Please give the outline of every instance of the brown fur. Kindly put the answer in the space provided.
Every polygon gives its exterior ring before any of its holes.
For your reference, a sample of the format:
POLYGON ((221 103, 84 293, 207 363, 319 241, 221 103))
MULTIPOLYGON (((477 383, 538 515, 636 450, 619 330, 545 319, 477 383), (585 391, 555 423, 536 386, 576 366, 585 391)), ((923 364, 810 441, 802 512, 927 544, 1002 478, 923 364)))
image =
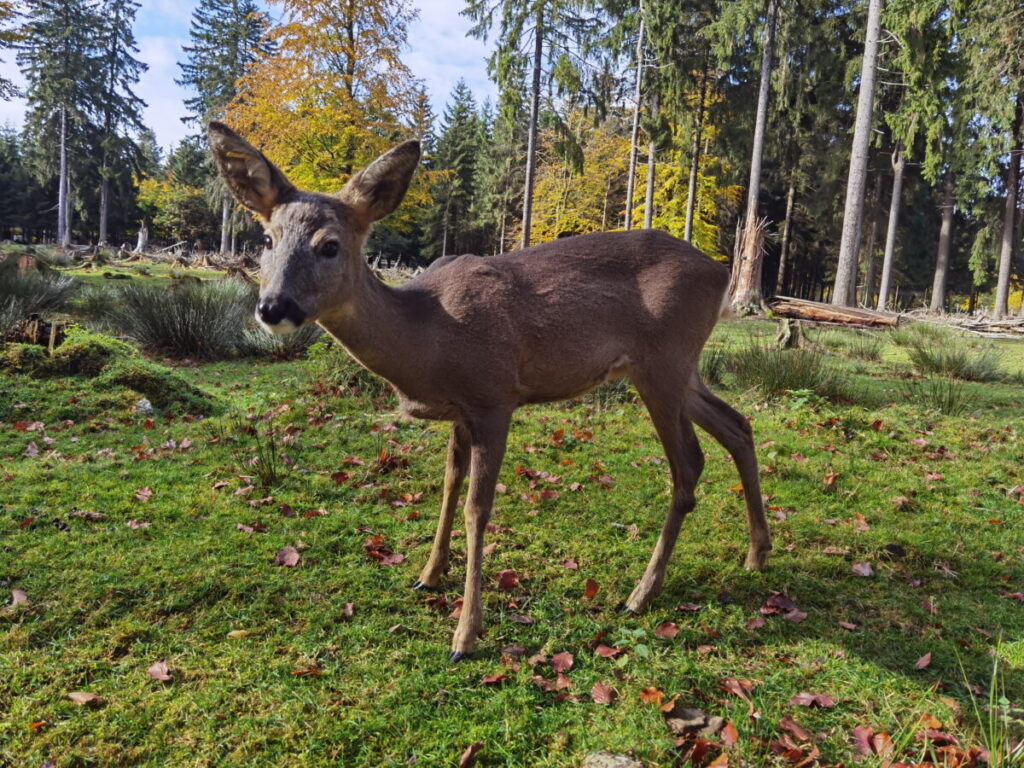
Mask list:
POLYGON ((441 517, 431 554, 416 585, 435 588, 448 568, 450 532, 464 477, 472 478, 465 508, 467 567, 463 612, 451 646, 455 659, 472 651, 483 627, 481 601, 483 533, 490 514, 512 412, 524 404, 565 399, 586 392, 610 378, 629 376, 647 405, 670 464, 674 490, 668 516, 647 570, 625 605, 638 612, 660 588, 683 518, 692 508, 703 457, 691 423, 696 423, 721 442, 734 457, 744 488, 751 539, 745 566, 760 570, 771 547, 762 504, 752 434, 747 420, 706 389, 698 374, 698 356, 720 314, 729 279, 728 270, 683 241, 653 230, 585 235, 488 258, 468 255, 440 259, 415 279, 395 289, 374 278, 361 253, 370 224, 395 208, 404 194, 419 156, 415 141, 400 145, 357 174, 336 197, 299 192, 256 150, 222 124, 211 124, 211 143, 220 167, 240 201, 262 215, 273 245, 263 257, 261 297, 283 297, 299 304, 308 322, 317 321, 363 365, 392 382, 399 394, 403 410, 411 416, 452 421, 441 517), (316 254, 328 239, 339 243, 339 256, 327 259, 316 254))

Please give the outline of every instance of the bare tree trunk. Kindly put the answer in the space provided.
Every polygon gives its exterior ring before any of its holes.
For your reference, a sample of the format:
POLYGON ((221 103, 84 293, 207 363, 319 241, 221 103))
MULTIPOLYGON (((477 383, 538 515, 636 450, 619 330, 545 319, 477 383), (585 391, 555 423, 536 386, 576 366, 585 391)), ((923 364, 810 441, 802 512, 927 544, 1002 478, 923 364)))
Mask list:
POLYGON ((878 299, 876 308, 881 311, 886 310, 891 286, 891 279, 899 214, 900 210, 903 179, 905 167, 905 159, 901 146, 897 145, 892 158, 892 163, 894 171, 886 240, 878 299))
POLYGON ((654 202, 654 194, 656 163, 656 147, 654 139, 649 142, 646 187, 645 198, 644 229, 652 229, 654 202))
POLYGON ((535 44, 532 79, 530 122, 528 129, 527 161, 525 175, 521 248, 529 247, 531 240, 532 204, 534 181, 536 166, 536 149, 538 126, 541 79, 541 70, 543 51, 543 42, 544 4, 538 4, 535 34, 535 44))
POLYGON ((694 136, 688 184, 688 190, 683 239, 687 241, 691 241, 696 202, 696 194, 697 180, 701 155, 700 144, 703 128, 704 109, 706 96, 707 74, 706 69, 702 74, 694 130, 694 136))
POLYGON ((765 35, 762 55, 760 79, 745 221, 738 251, 739 256, 734 263, 731 299, 732 305, 742 312, 760 305, 762 299, 760 282, 762 266, 761 237, 754 234, 758 224, 758 204, 761 170, 770 86, 778 0, 768 0, 765 35))
POLYGON ((942 217, 930 306, 930 312, 941 313, 945 311, 945 303, 948 278, 948 272, 952 222, 954 207, 954 184, 951 172, 946 179, 942 211, 942 217))
POLYGON ((148 226, 144 220, 140 225, 137 237, 137 243, 133 253, 144 253, 148 245, 148 226))
POLYGON ((67 247, 70 241, 67 218, 68 174, 67 149, 67 120, 66 109, 61 109, 61 116, 59 159, 58 219, 57 226, 57 239, 60 246, 67 247))
POLYGON ((108 176, 108 164, 105 149, 101 169, 100 206, 98 246, 104 246, 108 244, 108 232, 109 198, 110 184, 108 176))
POLYGON ((221 233, 220 252, 222 255, 228 253, 230 248, 230 232, 231 202, 226 191, 222 200, 222 212, 221 233))
POLYGON ((855 299, 855 282, 854 275, 858 253, 871 132, 873 107, 883 0, 870 0, 865 44, 852 150, 849 171, 839 256, 833 295, 833 303, 839 306, 849 306, 855 299))
POLYGON ((782 296, 784 288, 785 273, 787 264, 791 237, 791 225, 795 196, 795 172, 790 177, 783 230, 780 249, 780 257, 774 293, 782 296))
POLYGON ((865 282, 863 298, 863 304, 866 308, 871 306, 874 290, 876 266, 875 249, 879 219, 879 205, 882 183, 882 173, 876 177, 869 211, 870 223, 867 242, 862 257, 865 264, 865 282))
POLYGON ((642 94, 643 58, 644 26, 642 3, 639 11, 641 16, 638 34, 636 54, 636 72, 634 98, 634 108, 631 132, 631 138, 627 185, 625 220, 624 229, 629 232, 632 228, 632 216, 638 149, 638 144, 642 94))
POLYGON ((1006 175, 1007 196, 1005 205, 994 316, 998 318, 1008 315, 1008 301, 1010 276, 1012 265, 1014 222, 1016 213, 1020 166, 1024 151, 1021 141, 1021 128, 1024 121, 1024 91, 1017 96, 1015 117, 1013 125, 1013 143, 1006 175))

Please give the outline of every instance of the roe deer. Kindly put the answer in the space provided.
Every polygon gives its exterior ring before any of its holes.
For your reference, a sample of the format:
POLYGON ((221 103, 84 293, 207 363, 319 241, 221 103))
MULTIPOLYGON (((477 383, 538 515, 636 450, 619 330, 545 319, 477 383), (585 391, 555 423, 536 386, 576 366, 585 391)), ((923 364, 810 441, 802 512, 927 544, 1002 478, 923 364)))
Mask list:
POLYGON ((742 482, 750 541, 745 567, 760 571, 771 548, 763 507, 752 432, 747 420, 708 390, 698 374, 698 357, 725 304, 730 271, 686 243, 654 230, 584 235, 492 257, 445 256, 402 287, 388 287, 373 275, 361 252, 371 224, 399 206, 420 158, 418 142, 401 143, 353 176, 336 196, 298 191, 265 156, 226 126, 214 121, 208 129, 218 168, 239 202, 258 215, 266 229, 257 317, 269 331, 283 334, 314 321, 336 338, 359 363, 388 380, 397 390, 403 411, 412 417, 451 421, 441 514, 431 552, 414 588, 435 588, 448 568, 453 517, 467 472, 471 480, 464 510, 467 548, 464 603, 449 657, 455 662, 473 651, 482 628, 481 577, 484 538, 513 411, 524 404, 573 398, 612 378, 629 376, 646 404, 670 465, 673 493, 667 517, 646 572, 624 605, 628 611, 640 611, 659 590, 684 516, 691 510, 704 459, 692 423, 710 433, 733 457, 742 482))

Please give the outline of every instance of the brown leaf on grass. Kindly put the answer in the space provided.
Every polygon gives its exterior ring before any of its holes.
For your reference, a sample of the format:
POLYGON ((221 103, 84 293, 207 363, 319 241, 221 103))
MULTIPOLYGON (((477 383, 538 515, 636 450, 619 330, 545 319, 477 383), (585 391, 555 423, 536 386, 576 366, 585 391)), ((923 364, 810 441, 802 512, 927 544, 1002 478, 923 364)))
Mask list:
POLYGON ((791 699, 789 703, 795 705, 810 707, 827 708, 832 708, 837 703, 835 699, 826 694, 814 694, 806 692, 800 692, 791 699))
POLYGON ((11 589, 12 599, 11 606, 23 605, 30 605, 31 603, 26 593, 20 589, 11 589))
POLYGON ((856 512, 854 516, 855 516, 855 520, 854 527, 860 531, 865 532, 870 530, 870 526, 867 521, 865 516, 861 512, 856 512))
POLYGON ((606 705, 610 705, 614 700, 616 696, 615 690, 609 686, 602 683, 595 683, 590 692, 590 695, 595 704, 606 705))
POLYGON ((675 622, 668 621, 660 624, 655 630, 655 635, 660 638, 667 639, 673 639, 679 634, 679 626, 675 622))
POLYGON ((452 603, 453 610, 449 617, 449 618, 454 619, 460 618, 464 600, 464 598, 460 597, 455 599, 452 603))
POLYGON ((343 605, 342 610, 342 617, 346 619, 351 619, 354 615, 354 603, 348 602, 343 605))
POLYGON ((797 604, 791 599, 779 593, 772 593, 769 597, 764 605, 759 609, 761 614, 766 615, 775 615, 788 613, 797 609, 797 604))
POLYGON ((793 610, 783 615, 783 619, 796 623, 799 623, 803 621, 807 618, 808 614, 795 608, 793 610))
POLYGON ((869 562, 858 562, 853 565, 851 569, 853 573, 863 577, 870 577, 874 575, 872 567, 869 562))
POLYGON ((676 610, 680 611, 689 612, 699 612, 703 606, 695 603, 684 603, 676 606, 676 610))
POLYGON ((838 623, 840 627, 849 631, 854 631, 859 628, 857 624, 841 620, 838 623))
POLYGON ((495 685, 509 679, 509 676, 503 673, 500 673, 492 675, 484 676, 481 680, 481 685, 495 685))
POLYGON ((137 489, 134 493, 134 498, 140 501, 145 502, 149 500, 152 495, 153 491, 148 487, 142 487, 137 489))
POLYGON ((931 600, 926 599, 921 602, 922 607, 931 615, 936 615, 939 613, 931 600))
POLYGON ((593 598, 598 592, 600 588, 597 582, 592 579, 587 579, 583 596, 587 599, 593 598))
POLYGON ((497 576, 498 590, 509 591, 519 584, 518 577, 515 570, 501 570, 497 576))
POLYGON ((767 622, 763 616, 758 616, 752 618, 747 621, 745 627, 747 630, 751 630, 763 628, 767 622))
POLYGON ((551 665, 555 672, 566 672, 572 668, 574 661, 573 653, 565 652, 553 654, 551 661, 551 665))
POLYGON ((135 530, 146 528, 152 524, 148 521, 144 521, 135 519, 130 519, 126 522, 126 526, 130 529, 135 530))
POLYGON ((920 670, 928 667, 931 662, 932 657, 931 652, 927 652, 926 654, 919 658, 915 664, 915 668, 920 670))
POLYGON ((664 699, 664 693, 656 688, 654 687, 646 687, 639 693, 639 698, 642 703, 649 704, 653 704, 660 706, 664 699))
POLYGON ((294 567, 300 562, 301 556, 294 546, 286 546, 277 553, 274 561, 275 565, 286 567, 294 567))
POLYGON ((75 703, 84 707, 99 707, 106 703, 102 697, 92 693, 83 691, 76 691, 68 694, 68 698, 75 703))
POLYGON ((151 679, 164 682, 172 681, 172 672, 165 660, 161 660, 151 664, 147 671, 151 679))
POLYGON ((321 669, 313 667, 294 670, 290 673, 294 676, 303 677, 320 677, 323 673, 321 669))
POLYGON ((872 742, 874 732, 872 728, 862 725, 857 725, 851 733, 851 740, 857 752, 863 756, 870 756, 874 754, 874 750, 872 742))
POLYGON ((405 556, 399 553, 390 553, 382 557, 377 561, 384 566, 393 566, 401 563, 405 561, 405 556))
POLYGON ((492 555, 496 551, 498 546, 497 542, 493 542, 486 545, 483 549, 483 554, 486 556, 492 555))
POLYGON ((604 658, 613 658, 620 655, 626 651, 622 648, 616 648, 610 647, 604 644, 599 644, 594 649, 595 654, 604 658))
POLYGON ((729 764, 729 758, 728 753, 722 752, 709 763, 707 764, 706 768, 728 768, 729 764))
POLYGON ((735 725, 732 721, 727 721, 719 734, 723 744, 727 747, 731 747, 738 743, 739 735, 735 725))
POLYGON ((780 728, 792 734, 800 741, 808 742, 813 740, 813 735, 801 726, 790 716, 784 716, 780 722, 780 728))
POLYGON ((571 570, 578 570, 579 565, 571 558, 565 560, 560 564, 564 569, 571 570))
POLYGON ((831 472, 827 472, 823 477, 823 483, 826 489, 833 489, 837 480, 840 476, 839 473, 831 472))
POLYGON ((458 766, 461 768, 469 768, 473 763, 476 755, 485 745, 481 742, 477 742, 467 747, 461 755, 458 766))
POLYGON ((533 683, 545 691, 551 692, 555 690, 555 682, 540 675, 534 675, 533 679, 533 683))
POLYGON ((749 703, 751 699, 750 695, 753 691, 754 685, 751 681, 731 678, 723 678, 719 680, 720 687, 727 692, 737 696, 744 701, 749 703))
POLYGON ((570 678, 562 672, 557 672, 556 676, 555 687, 556 690, 560 690, 573 687, 573 684, 570 678))

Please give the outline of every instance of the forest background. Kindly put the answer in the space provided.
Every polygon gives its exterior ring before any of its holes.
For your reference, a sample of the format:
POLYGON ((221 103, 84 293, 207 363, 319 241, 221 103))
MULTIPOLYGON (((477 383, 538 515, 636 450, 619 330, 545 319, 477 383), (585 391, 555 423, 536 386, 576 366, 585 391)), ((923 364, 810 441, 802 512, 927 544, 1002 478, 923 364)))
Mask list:
POLYGON ((375 230, 368 247, 371 257, 417 265, 449 253, 492 254, 577 233, 654 226, 691 241, 708 254, 734 264, 733 301, 743 310, 776 293, 881 308, 927 307, 936 312, 983 308, 997 316, 1022 311, 1021 135, 1024 105, 1024 4, 1017 0, 871 0, 854 4, 815 0, 647 0, 642 4, 610 0, 466 0, 461 11, 491 55, 483 62, 497 97, 480 101, 463 81, 446 96, 432 94, 408 62, 409 34, 419 10, 409 0, 199 0, 192 13, 189 43, 180 51, 177 84, 187 89, 188 136, 170 148, 160 148, 135 91, 145 69, 134 32, 139 3, 134 0, 0 0, 0 57, 17 63, 24 85, 0 78, 0 99, 25 98, 22 126, 0 128, 0 239, 135 247, 141 240, 251 258, 260 245, 259 226, 228 197, 209 160, 202 125, 222 118, 259 146, 301 187, 330 193, 379 153, 406 137, 423 140, 424 165, 404 206, 375 230), (436 115, 431 97, 446 104, 436 115))

